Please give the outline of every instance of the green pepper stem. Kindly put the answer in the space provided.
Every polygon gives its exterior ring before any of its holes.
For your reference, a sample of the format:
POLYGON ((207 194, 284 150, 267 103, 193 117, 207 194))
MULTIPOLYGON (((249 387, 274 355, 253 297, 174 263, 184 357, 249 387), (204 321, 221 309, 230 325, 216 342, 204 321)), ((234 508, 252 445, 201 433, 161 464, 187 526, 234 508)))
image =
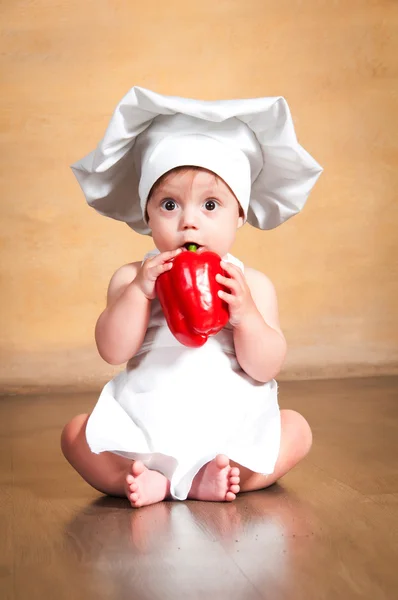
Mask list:
POLYGON ((198 248, 199 247, 195 244, 189 244, 188 246, 188 250, 194 252, 196 252, 198 248))

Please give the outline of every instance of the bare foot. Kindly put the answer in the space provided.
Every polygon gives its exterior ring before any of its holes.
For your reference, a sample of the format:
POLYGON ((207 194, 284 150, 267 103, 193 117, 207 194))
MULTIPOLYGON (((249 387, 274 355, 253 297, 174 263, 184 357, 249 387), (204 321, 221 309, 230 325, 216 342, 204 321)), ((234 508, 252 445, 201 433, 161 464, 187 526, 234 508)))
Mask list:
POLYGON ((194 479, 188 497, 193 499, 209 501, 233 501, 240 490, 240 471, 238 467, 231 467, 227 456, 219 454, 214 459, 202 467, 194 479))
POLYGON ((125 488, 126 495, 132 506, 136 508, 156 503, 165 499, 169 494, 170 484, 166 477, 159 472, 150 470, 140 461, 135 461, 131 466, 131 472, 127 473, 125 488))

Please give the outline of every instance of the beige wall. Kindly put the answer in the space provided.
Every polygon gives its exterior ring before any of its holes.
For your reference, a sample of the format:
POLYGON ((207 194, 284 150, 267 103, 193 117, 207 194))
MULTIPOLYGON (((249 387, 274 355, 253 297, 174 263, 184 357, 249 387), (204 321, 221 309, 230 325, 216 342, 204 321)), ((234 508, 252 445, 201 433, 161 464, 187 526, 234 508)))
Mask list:
POLYGON ((0 258, 2 291, 0 389, 8 391, 31 390, 38 386, 100 386, 114 370, 97 357, 93 336, 94 323, 103 306, 107 284, 114 269, 126 262, 139 259, 151 246, 151 239, 138 236, 124 225, 99 216, 87 206, 68 165, 91 150, 101 138, 115 104, 132 85, 141 85, 163 93, 209 99, 283 94, 290 103, 300 142, 326 168, 303 213, 273 232, 260 232, 246 225, 240 233, 233 252, 245 262, 270 275, 278 290, 282 323, 291 349, 281 378, 363 375, 398 372, 397 329, 397 191, 398 187, 397 110, 398 3, 386 0, 225 0, 128 2, 97 0, 55 2, 10 0, 1 6, 1 188, 0 258))

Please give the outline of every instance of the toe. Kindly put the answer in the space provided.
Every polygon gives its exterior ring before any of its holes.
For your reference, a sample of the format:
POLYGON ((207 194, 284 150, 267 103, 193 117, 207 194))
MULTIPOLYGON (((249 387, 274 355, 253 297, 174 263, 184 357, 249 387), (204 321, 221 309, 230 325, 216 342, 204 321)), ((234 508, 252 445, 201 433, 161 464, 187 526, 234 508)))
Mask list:
POLYGON ((144 472, 146 468, 144 464, 140 461, 135 461, 132 466, 131 469, 133 475, 137 477, 138 476, 142 474, 144 472))
POLYGON ((233 494, 235 494, 239 493, 240 489, 240 486, 238 485, 231 485, 229 489, 233 494))
POLYGON ((222 469, 228 466, 229 464, 229 459, 226 455, 220 454, 216 456, 215 460, 216 466, 220 469, 222 469))
POLYGON ((129 486, 131 492, 134 493, 132 492, 137 492, 138 488, 138 484, 134 481, 129 486))
POLYGON ((232 467, 230 473, 231 476, 234 477, 239 477, 240 475, 240 471, 239 467, 232 467))
POLYGON ((228 501, 232 501, 236 499, 236 495, 233 492, 229 491, 226 494, 225 500, 228 501))
POLYGON ((230 483, 233 484, 239 484, 240 482, 240 477, 230 477, 230 483))

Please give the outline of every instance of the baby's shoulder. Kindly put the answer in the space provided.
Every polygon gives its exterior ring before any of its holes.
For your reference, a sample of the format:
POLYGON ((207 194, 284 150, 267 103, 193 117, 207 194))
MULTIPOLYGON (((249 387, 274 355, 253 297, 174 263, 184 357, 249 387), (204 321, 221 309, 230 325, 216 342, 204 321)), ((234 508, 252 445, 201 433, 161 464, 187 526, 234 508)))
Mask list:
POLYGON ((260 292, 267 293, 274 292, 275 290, 274 286, 271 280, 262 272, 250 267, 245 266, 245 277, 251 291, 256 290, 260 292))
POLYGON ((111 283, 116 281, 120 282, 129 280, 132 281, 135 277, 138 271, 141 264, 140 262, 133 262, 124 265, 117 269, 113 275, 112 274, 111 283))
POLYGON ((114 300, 121 295, 124 290, 135 278, 140 267, 141 263, 139 262, 134 262, 123 265, 118 269, 113 274, 109 283, 107 295, 108 304, 114 300))
POLYGON ((255 304, 267 324, 283 335, 280 328, 277 296, 275 288, 271 280, 263 273, 254 269, 246 267, 245 272, 246 280, 255 304))

